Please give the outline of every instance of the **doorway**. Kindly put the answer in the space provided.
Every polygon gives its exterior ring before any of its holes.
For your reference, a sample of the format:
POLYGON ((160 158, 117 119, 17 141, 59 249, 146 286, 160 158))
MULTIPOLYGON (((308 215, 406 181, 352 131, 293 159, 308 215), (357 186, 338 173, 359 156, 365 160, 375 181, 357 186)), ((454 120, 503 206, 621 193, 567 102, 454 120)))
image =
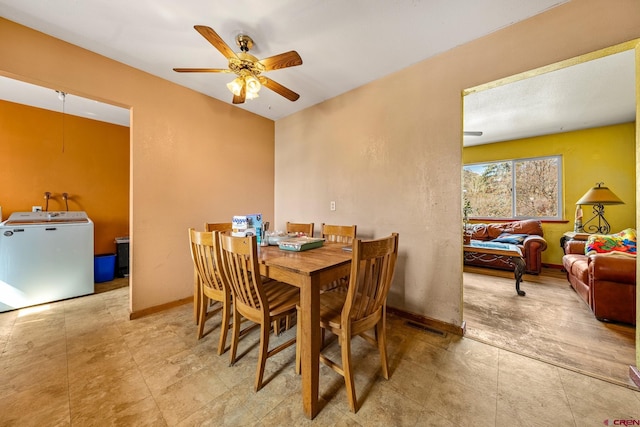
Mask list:
MULTIPOLYGON (((534 150, 540 150, 540 140, 546 135, 582 131, 580 120, 575 120, 568 125, 552 127, 541 135, 534 133, 537 123, 532 119, 535 114, 528 114, 526 121, 518 120, 519 109, 525 107, 514 104, 518 97, 511 99, 506 95, 510 90, 509 84, 526 88, 533 79, 542 76, 554 91, 560 91, 566 84, 551 83, 554 73, 563 70, 571 72, 573 67, 591 68, 595 67, 598 74, 606 71, 606 67, 599 67, 599 60, 617 63, 617 71, 631 75, 631 89, 626 89, 626 95, 631 94, 631 101, 618 93, 618 99, 623 99, 628 111, 630 101, 633 108, 625 113, 627 118, 608 122, 594 122, 585 128, 616 126, 626 126, 632 131, 629 137, 631 154, 630 167, 634 176, 624 178, 634 184, 625 197, 630 201, 625 207, 627 214, 620 215, 618 224, 624 228, 632 224, 635 228, 637 211, 635 198, 636 168, 635 164, 637 124, 635 122, 637 103, 634 96, 636 84, 635 48, 638 40, 606 49, 501 80, 476 87, 464 91, 464 151, 469 147, 492 143, 493 147, 486 150, 494 161, 497 152, 514 140, 533 146, 534 150), (488 99, 498 99, 505 104, 506 111, 495 110, 484 117, 476 117, 472 106, 479 101, 472 98, 479 94, 492 96, 476 96, 484 102, 488 99), (494 136, 492 128, 515 123, 523 125, 511 129, 497 129, 504 135, 489 141, 494 136)), ((502 281, 510 281, 509 288, 513 292, 513 278, 509 279, 498 272, 489 272, 498 276, 492 278, 486 275, 487 271, 470 271, 466 267, 463 279, 463 318, 466 323, 468 337, 474 338, 474 331, 484 328, 491 333, 484 335, 484 340, 494 340, 488 344, 509 348, 508 339, 503 342, 489 336, 507 335, 509 329, 514 323, 515 317, 523 315, 521 311, 516 312, 509 305, 499 306, 504 299, 487 303, 478 310, 487 312, 488 323, 482 324, 477 320, 470 320, 472 311, 476 305, 484 303, 470 299, 475 292, 467 287, 470 283, 486 282, 495 283, 502 281)), ((565 178, 570 175, 572 179, 565 179, 563 185, 565 206, 563 210, 565 221, 544 224, 545 238, 548 244, 547 252, 543 256, 543 262, 553 266, 561 265, 562 249, 558 243, 562 234, 573 229, 575 202, 592 185, 593 169, 588 168, 584 175, 572 175, 571 156, 581 149, 568 150, 564 155, 565 178)), ((532 290, 553 285, 566 292, 571 291, 562 272, 557 269, 548 269, 540 276, 526 276, 522 288, 527 291, 527 301, 534 301, 532 290), (547 284, 544 277, 550 277, 547 284)), ((605 334, 614 337, 633 340, 634 328, 604 323, 596 321, 590 329, 602 327, 605 334)), ((535 348, 535 357, 559 365, 566 365, 566 361, 552 359, 555 353, 541 342, 535 348)), ((542 334, 546 332, 535 328, 535 322, 531 322, 525 329, 517 330, 518 334, 542 334)), ((628 365, 634 365, 635 347, 624 371, 620 376, 625 385, 631 386, 632 382, 623 380, 628 379, 628 365)), ((579 108, 573 108, 573 112, 579 111, 583 123, 586 113, 584 106, 589 104, 582 98, 579 108)), ((570 345, 581 337, 580 333, 566 335, 564 345, 570 345)), ((540 89, 518 95, 520 99, 532 100, 540 89)), ((577 91, 581 97, 593 95, 593 86, 577 91)), ((564 366, 570 369, 578 370, 588 375, 599 377, 599 372, 584 372, 581 367, 564 366)), ((574 294, 577 304, 576 309, 588 309, 574 294)), ((556 329, 571 329, 557 320, 556 329)), ((517 156, 513 151, 502 155, 512 159, 517 156)), ((515 351, 524 351, 512 345, 508 350, 515 351)), ((539 108, 549 112, 551 107, 538 106, 539 108)), ((463 163, 467 163, 468 157, 465 152, 463 163)), ((611 209, 612 216, 616 216, 615 210, 611 209)), ((483 339, 480 334, 476 334, 476 338, 483 339)), ((615 178, 611 178, 611 183, 615 182, 615 178)), ((621 228, 616 225, 612 229, 621 228)))

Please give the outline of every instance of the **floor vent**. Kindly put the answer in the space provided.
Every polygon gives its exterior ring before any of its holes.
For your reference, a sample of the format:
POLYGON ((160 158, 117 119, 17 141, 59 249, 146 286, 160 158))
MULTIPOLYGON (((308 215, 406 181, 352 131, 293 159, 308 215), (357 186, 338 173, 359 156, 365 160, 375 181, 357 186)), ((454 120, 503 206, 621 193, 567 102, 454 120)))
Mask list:
POLYGON ((416 323, 412 321, 406 321, 406 325, 407 325, 413 328, 417 329, 434 334, 439 336, 444 337, 446 336, 446 332, 441 331, 422 324, 416 323))

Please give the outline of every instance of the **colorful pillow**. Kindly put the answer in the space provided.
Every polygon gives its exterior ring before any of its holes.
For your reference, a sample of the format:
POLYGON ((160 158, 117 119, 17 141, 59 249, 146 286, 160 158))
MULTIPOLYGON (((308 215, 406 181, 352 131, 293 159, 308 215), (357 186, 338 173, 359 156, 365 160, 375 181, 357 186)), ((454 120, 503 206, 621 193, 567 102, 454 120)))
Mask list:
POLYGON ((619 252, 623 252, 636 255, 636 242, 637 238, 635 229, 628 228, 616 234, 604 235, 597 235, 599 234, 590 235, 585 246, 585 254, 590 255, 598 253, 607 253, 615 251, 619 252))
POLYGON ((518 245, 522 244, 528 235, 526 234, 518 234, 502 233, 498 238, 491 240, 494 242, 507 243, 511 244, 518 245))

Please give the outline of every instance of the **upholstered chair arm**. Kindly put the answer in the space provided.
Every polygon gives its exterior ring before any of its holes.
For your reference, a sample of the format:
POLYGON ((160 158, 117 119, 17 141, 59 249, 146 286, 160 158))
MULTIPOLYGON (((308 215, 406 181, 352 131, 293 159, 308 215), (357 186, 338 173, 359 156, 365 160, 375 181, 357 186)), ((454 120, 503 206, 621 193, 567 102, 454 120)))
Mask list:
POLYGON ((580 254, 584 255, 585 253, 585 249, 586 241, 572 240, 567 240, 566 242, 565 240, 564 248, 565 254, 580 254))
POLYGON ((524 249, 523 254, 526 266, 526 272, 532 274, 539 274, 541 271, 541 254, 547 247, 547 243, 545 239, 538 235, 528 235, 522 243, 524 249))
POLYGON ((623 254, 609 253, 589 255, 589 278, 591 287, 595 281, 606 281, 636 285, 636 257, 623 254))

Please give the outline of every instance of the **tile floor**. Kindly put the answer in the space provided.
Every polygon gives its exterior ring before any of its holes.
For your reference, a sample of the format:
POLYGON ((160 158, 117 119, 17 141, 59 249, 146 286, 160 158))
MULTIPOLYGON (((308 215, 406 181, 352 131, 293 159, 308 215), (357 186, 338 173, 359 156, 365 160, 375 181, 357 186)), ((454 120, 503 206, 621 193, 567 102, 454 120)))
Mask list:
MULTIPOLYGON (((154 426, 291 426, 295 425, 344 426, 603 426, 605 421, 640 419, 640 393, 468 339, 450 335, 444 337, 407 326, 401 318, 389 317, 390 381, 375 376, 380 366, 377 351, 362 339, 354 339, 354 360, 356 367, 356 389, 362 407, 356 415, 349 411, 342 378, 322 365, 320 393, 323 409, 313 422, 301 415, 300 378, 294 374, 295 346, 267 360, 266 386, 256 394, 252 388, 257 356, 257 330, 242 339, 238 352, 245 355, 232 367, 228 366, 228 352, 221 356, 216 355, 219 317, 209 321, 213 331, 198 342, 190 304, 132 321, 128 320, 128 288, 121 289, 51 304, 41 312, 16 311, 0 314, 0 426, 89 426, 93 425, 154 426)), ((294 328, 271 342, 282 340, 294 333, 294 328)), ((335 340, 327 350, 337 356, 335 340)))

